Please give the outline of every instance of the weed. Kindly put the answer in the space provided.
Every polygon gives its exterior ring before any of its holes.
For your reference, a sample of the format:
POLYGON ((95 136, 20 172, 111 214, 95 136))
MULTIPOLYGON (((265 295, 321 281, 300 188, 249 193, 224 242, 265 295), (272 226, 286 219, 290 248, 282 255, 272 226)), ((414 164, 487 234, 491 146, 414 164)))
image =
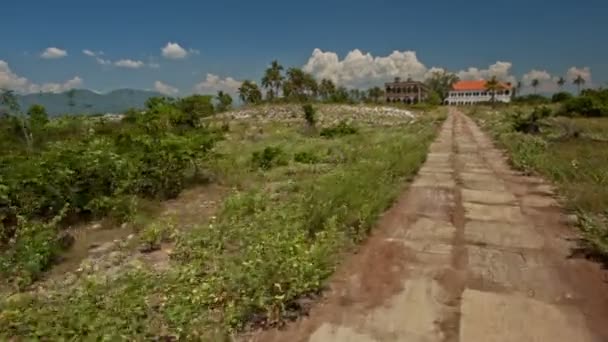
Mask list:
POLYGON ((324 128, 320 131, 320 136, 324 137, 329 138, 354 134, 358 132, 357 128, 348 123, 342 120, 340 123, 332 127, 324 128))

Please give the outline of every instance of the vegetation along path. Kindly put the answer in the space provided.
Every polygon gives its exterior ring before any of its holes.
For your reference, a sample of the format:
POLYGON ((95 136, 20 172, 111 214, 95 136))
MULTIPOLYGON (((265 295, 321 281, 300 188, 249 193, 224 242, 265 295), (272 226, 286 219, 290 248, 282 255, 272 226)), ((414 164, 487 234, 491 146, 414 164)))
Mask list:
POLYGON ((573 256, 574 239, 551 187, 541 179, 522 175, 510 169, 503 156, 473 121, 462 113, 452 110, 431 150, 426 162, 409 189, 381 219, 376 230, 363 247, 334 276, 326 299, 312 309, 309 316, 280 330, 261 332, 245 338, 254 341, 566 341, 599 341, 608 339, 608 328, 601 319, 608 316, 608 288, 598 265, 573 256))

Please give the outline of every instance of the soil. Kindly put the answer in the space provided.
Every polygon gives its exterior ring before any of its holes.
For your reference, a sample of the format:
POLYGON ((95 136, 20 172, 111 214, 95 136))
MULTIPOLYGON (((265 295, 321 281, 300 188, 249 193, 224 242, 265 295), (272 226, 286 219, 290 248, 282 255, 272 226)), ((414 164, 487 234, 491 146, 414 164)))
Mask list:
POLYGON ((322 299, 311 308, 310 314, 280 329, 258 331, 239 337, 243 341, 497 341, 608 341, 608 327, 603 320, 608 314, 608 288, 606 272, 597 264, 585 259, 573 257, 577 249, 575 232, 550 185, 541 178, 526 176, 512 170, 503 155, 473 121, 455 109, 452 110, 417 177, 391 208, 385 213, 364 245, 339 267, 322 299))

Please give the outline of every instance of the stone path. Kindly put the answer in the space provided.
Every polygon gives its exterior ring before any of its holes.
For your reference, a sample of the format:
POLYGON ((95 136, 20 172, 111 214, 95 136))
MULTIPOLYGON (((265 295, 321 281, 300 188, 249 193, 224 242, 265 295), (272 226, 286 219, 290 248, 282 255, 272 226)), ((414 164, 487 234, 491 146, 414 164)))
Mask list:
POLYGON ((252 341, 366 342, 371 341, 460 341, 465 342, 524 341, 579 342, 608 340, 608 328, 603 320, 608 314, 608 292, 604 272, 596 265, 583 259, 569 258, 573 245, 568 239, 572 234, 564 222, 564 216, 550 186, 538 178, 522 176, 509 168, 503 156, 473 121, 457 111, 452 111, 432 146, 426 162, 407 191, 381 219, 378 227, 364 247, 337 271, 326 299, 312 310, 309 318, 303 319, 280 331, 267 331, 248 338, 252 341))

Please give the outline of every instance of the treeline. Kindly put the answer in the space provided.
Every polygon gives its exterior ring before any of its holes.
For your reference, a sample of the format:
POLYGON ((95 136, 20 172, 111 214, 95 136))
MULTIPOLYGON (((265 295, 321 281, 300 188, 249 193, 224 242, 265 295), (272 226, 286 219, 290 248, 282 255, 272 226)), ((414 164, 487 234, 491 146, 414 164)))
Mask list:
POLYGON ((577 97, 567 92, 560 92, 553 94, 551 98, 535 94, 517 97, 514 99, 514 103, 534 105, 547 105, 552 103, 559 105, 555 111, 555 115, 570 116, 599 117, 608 117, 608 89, 599 88, 599 89, 583 89, 577 97))
MULTIPOLYGON (((285 69, 276 59, 266 70, 260 82, 261 88, 256 82, 249 80, 244 81, 238 91, 240 99, 247 104, 258 104, 264 102, 295 102, 318 101, 333 103, 377 103, 384 102, 385 90, 377 86, 366 89, 350 89, 338 85, 330 79, 316 80, 313 75, 295 67, 285 69)), ((454 74, 443 72, 436 72, 424 82, 432 89, 427 103, 438 105, 447 94, 453 83, 458 80, 454 74)))
POLYGON ((67 222, 91 218, 109 217, 118 221, 129 220, 134 213, 140 198, 166 199, 176 196, 188 183, 202 180, 204 163, 216 141, 222 137, 222 131, 204 126, 201 119, 229 106, 229 100, 214 105, 212 97, 197 95, 181 99, 151 98, 143 111, 129 110, 122 120, 107 120, 101 117, 70 116, 49 120, 43 107, 33 105, 26 113, 22 113, 11 92, 4 92, 0 98, 6 110, 0 118, 0 142, 3 152, 0 159, 0 279, 10 279, 12 284, 19 286, 27 285, 46 269, 69 240, 62 238, 62 229, 67 222))

